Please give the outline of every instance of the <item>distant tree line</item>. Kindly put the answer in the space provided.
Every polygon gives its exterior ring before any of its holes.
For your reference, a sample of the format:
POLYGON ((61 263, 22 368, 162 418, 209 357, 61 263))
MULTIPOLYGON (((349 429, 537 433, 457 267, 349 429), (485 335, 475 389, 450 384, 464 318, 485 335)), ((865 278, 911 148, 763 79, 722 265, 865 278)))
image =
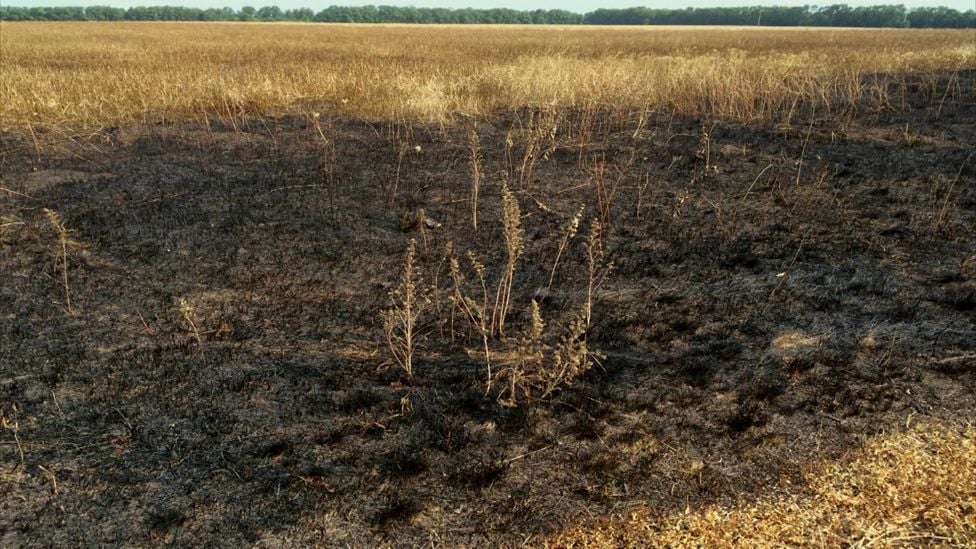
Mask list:
POLYGON ((926 7, 907 9, 902 5, 855 7, 844 5, 827 6, 658 9, 641 8, 615 9, 601 9, 584 14, 561 10, 459 9, 381 6, 368 5, 358 7, 332 6, 317 12, 307 8, 283 10, 275 6, 257 8, 246 6, 238 10, 227 7, 206 9, 171 6, 132 7, 127 9, 104 6, 76 7, 22 7, 0 6, 0 20, 13 21, 281 21, 359 23, 537 24, 648 25, 741 25, 788 26, 930 28, 976 28, 976 11, 970 10, 964 12, 944 7, 926 7))
POLYGON ((80 7, 39 7, 29 8, 0 6, 0 20, 15 21, 244 21, 271 21, 358 23, 449 23, 472 24, 582 24, 584 17, 579 14, 563 10, 542 10, 524 11, 509 9, 457 9, 380 6, 369 5, 360 7, 332 6, 317 12, 307 8, 283 10, 276 6, 268 6, 257 8, 246 6, 236 11, 230 7, 205 9, 169 6, 135 7, 125 9, 102 6, 80 7))
POLYGON ((615 9, 599 9, 586 15, 584 19, 587 24, 632 25, 753 25, 776 26, 862 27, 921 28, 976 28, 976 11, 971 10, 964 12, 944 7, 924 7, 908 10, 902 5, 886 5, 854 7, 841 4, 819 7, 811 6, 797 7, 690 8, 678 10, 641 8, 615 9))

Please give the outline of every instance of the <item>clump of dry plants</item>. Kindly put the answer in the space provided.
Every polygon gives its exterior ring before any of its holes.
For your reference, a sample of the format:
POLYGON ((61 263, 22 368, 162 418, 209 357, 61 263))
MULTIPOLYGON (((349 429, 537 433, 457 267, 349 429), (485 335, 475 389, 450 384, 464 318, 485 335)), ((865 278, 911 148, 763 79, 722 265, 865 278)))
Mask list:
POLYGON ((382 313, 383 327, 389 349, 394 360, 406 373, 408 377, 413 377, 414 365, 413 360, 417 339, 416 329, 418 320, 431 303, 425 288, 416 261, 416 241, 411 239, 408 244, 404 259, 404 267, 398 284, 390 293, 391 306, 382 313))

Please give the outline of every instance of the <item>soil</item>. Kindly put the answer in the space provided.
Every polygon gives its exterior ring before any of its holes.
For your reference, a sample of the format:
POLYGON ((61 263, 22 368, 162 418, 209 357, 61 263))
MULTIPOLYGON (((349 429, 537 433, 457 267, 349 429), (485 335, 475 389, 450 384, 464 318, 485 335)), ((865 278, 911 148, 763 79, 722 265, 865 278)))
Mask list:
MULTIPOLYGON (((652 113, 638 130, 638 115, 564 113, 549 154, 537 158, 531 175, 507 169, 505 137, 538 115, 530 110, 438 126, 287 116, 105 129, 87 139, 3 134, 0 215, 0 546, 123 544, 329 546, 517 544, 583 521, 643 506, 661 515, 801 488, 809 464, 836 458, 873 436, 923 416, 946 422, 972 421, 976 410, 976 74, 965 73, 958 93, 909 95, 883 107, 793 117, 791 124, 652 113), (509 325, 514 333, 526 326, 529 301, 536 297, 552 341, 586 300, 586 233, 601 212, 597 182, 602 164, 606 228, 601 244, 615 269, 595 294, 587 345, 600 352, 599 363, 552 396, 502 407, 496 386, 487 394, 478 340, 457 318, 452 342, 446 248, 477 253, 494 285, 506 258, 501 234, 500 183, 508 172, 521 209, 526 248, 517 265, 509 325), (416 239, 423 281, 439 286, 420 324, 414 376, 409 379, 390 357, 380 322, 410 239, 416 239), (476 232, 471 227, 468 135, 474 127, 480 136, 484 173, 476 232), (551 291, 545 291, 564 225, 585 204, 582 226, 561 257, 551 291), (405 233, 398 220, 421 209, 441 227, 405 233), (67 230, 65 246, 43 208, 57 212, 67 230), (70 307, 63 282, 66 255, 70 307)), ((524 135, 514 132, 515 164, 524 155, 524 135)))

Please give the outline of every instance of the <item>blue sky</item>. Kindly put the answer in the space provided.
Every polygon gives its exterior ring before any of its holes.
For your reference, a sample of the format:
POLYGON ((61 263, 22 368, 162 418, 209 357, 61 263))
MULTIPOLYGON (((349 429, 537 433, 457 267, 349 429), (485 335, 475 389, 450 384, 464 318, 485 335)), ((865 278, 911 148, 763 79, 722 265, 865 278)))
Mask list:
POLYGON ((139 5, 175 5, 204 8, 230 6, 236 8, 245 5, 259 7, 265 5, 276 5, 284 9, 306 7, 318 11, 330 5, 363 5, 367 4, 457 8, 468 7, 476 8, 553 9, 565 9, 582 13, 599 8, 621 8, 637 6, 656 8, 669 8, 759 5, 776 5, 785 6, 822 5, 845 3, 852 6, 887 4, 904 4, 910 7, 942 5, 962 10, 973 9, 975 0, 912 1, 908 0, 873 1, 855 0, 686 0, 682 1, 638 0, 610 1, 586 0, 441 0, 372 0, 358 1, 324 0, 312 1, 304 0, 87 0, 3 0, 2 4, 32 7, 36 6, 105 5, 124 7, 139 5))

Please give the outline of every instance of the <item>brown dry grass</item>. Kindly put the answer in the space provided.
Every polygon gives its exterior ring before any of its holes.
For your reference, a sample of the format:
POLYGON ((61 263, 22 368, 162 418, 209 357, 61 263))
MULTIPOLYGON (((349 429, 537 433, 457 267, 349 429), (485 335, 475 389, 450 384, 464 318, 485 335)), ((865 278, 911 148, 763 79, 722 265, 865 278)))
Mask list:
POLYGON ((626 517, 607 519, 598 524, 575 527, 538 544, 547 547, 810 547, 927 546, 973 546, 976 542, 976 432, 972 427, 958 428, 928 423, 897 433, 878 437, 839 461, 812 467, 806 476, 809 484, 798 490, 787 488, 754 501, 731 506, 721 505, 655 518, 645 509, 626 517))
POLYGON ((271 113, 310 107, 374 119, 400 117, 443 120, 459 113, 484 114, 502 109, 541 104, 568 107, 607 105, 631 110, 662 106, 685 112, 748 118, 788 114, 799 100, 812 100, 838 109, 879 90, 864 89, 862 75, 890 74, 878 85, 882 95, 903 73, 976 68, 976 43, 970 30, 899 30, 531 27, 174 23, 78 23, 0 23, 0 128, 49 124, 92 127, 150 120, 271 113))

